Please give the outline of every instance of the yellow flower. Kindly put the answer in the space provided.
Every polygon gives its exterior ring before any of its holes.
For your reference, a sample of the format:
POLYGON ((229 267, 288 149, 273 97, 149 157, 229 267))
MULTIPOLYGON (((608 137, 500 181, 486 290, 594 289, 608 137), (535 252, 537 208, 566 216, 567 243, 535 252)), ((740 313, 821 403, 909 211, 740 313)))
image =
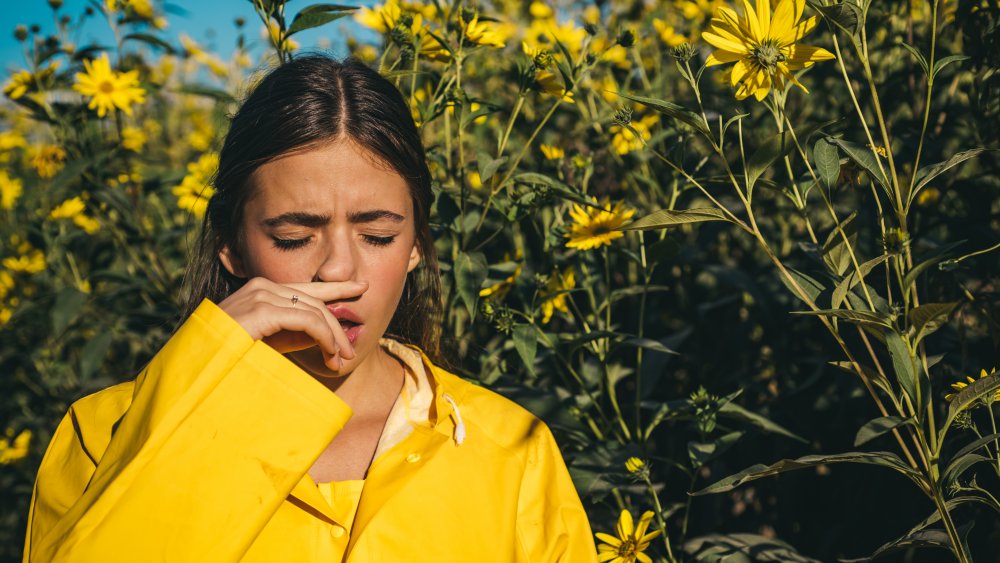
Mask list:
POLYGON ((554 17, 554 12, 548 3, 536 0, 529 5, 529 12, 532 17, 538 19, 546 19, 554 17))
POLYGON ((18 178, 13 178, 9 176, 6 170, 0 168, 0 209, 12 209, 17 201, 23 193, 23 182, 18 178))
POLYGON ((650 114, 645 116, 638 121, 632 121, 631 126, 641 137, 637 137, 630 129, 617 125, 613 125, 608 129, 612 134, 612 146, 617 154, 622 155, 641 150, 645 147, 644 141, 648 141, 651 137, 651 127, 659 122, 659 118, 657 114, 650 114))
POLYGON ((172 193, 178 197, 178 206, 198 218, 204 217, 208 203, 215 191, 208 183, 217 170, 219 161, 218 153, 206 153, 200 157, 197 162, 187 164, 188 174, 183 180, 181 184, 172 188, 172 193))
MULTIPOLYGON (((966 388, 970 384, 975 383, 976 379, 966 376, 967 382, 958 382, 951 384, 952 389, 957 392, 945 395, 946 400, 951 401, 957 393, 966 388)), ((989 373, 984 369, 982 369, 979 378, 982 379, 995 374, 998 369, 994 368, 989 373)), ((1000 388, 994 394, 991 401, 1000 401, 1000 388)))
POLYGON ((613 38, 601 37, 596 37, 591 44, 592 51, 599 54, 599 59, 610 63, 618 68, 624 69, 628 69, 630 65, 628 57, 628 50, 621 45, 615 42, 613 38))
POLYGON ((633 527, 633 520, 631 515, 627 510, 623 510, 617 523, 617 537, 604 533, 597 533, 596 537, 603 543, 598 546, 598 562, 631 563, 638 561, 645 563, 652 563, 652 559, 643 552, 648 548, 651 540, 656 538, 662 531, 656 530, 646 534, 646 531, 655 514, 651 510, 643 513, 637 526, 633 527))
POLYGON ((3 89, 4 94, 8 95, 12 100, 16 100, 24 96, 29 90, 40 88, 42 83, 48 81, 59 67, 61 62, 55 61, 47 67, 34 74, 26 70, 21 70, 13 74, 8 82, 3 89))
POLYGON ((653 25, 661 41, 666 45, 670 47, 676 47, 686 42, 687 38, 685 35, 678 33, 673 26, 658 18, 654 18, 653 25))
POLYGON ((622 202, 616 203, 613 208, 609 206, 609 202, 605 199, 601 204, 599 208, 590 206, 583 207, 574 204, 570 214, 574 222, 570 226, 570 231, 564 235, 570 240, 566 243, 566 247, 588 250, 611 244, 613 240, 624 237, 623 233, 617 229, 626 224, 634 214, 635 210, 622 210, 622 202))
MULTIPOLYGON (((181 43, 188 55, 197 62, 207 67, 215 75, 221 77, 225 77, 229 71, 222 60, 204 50, 196 41, 186 34, 182 33, 180 36, 181 43)), ((275 23, 271 32, 272 41, 276 40, 278 29, 275 23)), ((291 49, 298 48, 296 43, 291 49)), ((291 40, 285 40, 291 44, 291 40)), ((269 30, 273 27, 269 25, 269 30)))
POLYGON ((66 219, 71 219, 74 223, 88 234, 95 234, 100 228, 100 224, 97 220, 90 217, 84 213, 85 205, 80 197, 75 197, 65 201, 51 211, 48 218, 55 220, 66 219))
POLYGON ((771 0, 756 0, 756 11, 747 0, 743 0, 743 15, 726 6, 718 8, 708 30, 702 34, 702 38, 717 49, 708 57, 707 66, 735 63, 730 78, 730 84, 737 88, 736 97, 741 100, 753 95, 759 102, 766 97, 772 86, 782 90, 787 80, 809 92, 793 75, 792 71, 810 67, 816 62, 835 58, 833 54, 822 48, 795 43, 809 33, 818 24, 816 15, 799 24, 806 0, 778 0, 772 15, 771 0))
POLYGON ((470 21, 465 24, 464 31, 464 38, 473 44, 501 48, 505 47, 508 34, 504 32, 504 28, 498 25, 494 22, 479 22, 479 17, 477 13, 470 21))
POLYGON ((12 316, 13 312, 12 310, 0 305, 0 326, 3 326, 7 324, 12 316))
POLYGON ((548 70, 540 70, 535 72, 535 81, 539 90, 547 94, 560 97, 562 101, 571 102, 574 100, 572 92, 566 89, 560 76, 553 72, 548 70))
POLYGON ((645 461, 637 457, 630 457, 626 462, 626 469, 631 473, 637 473, 645 467, 645 461))
POLYGON ((42 178, 50 178, 56 175, 63 168, 66 157, 66 153, 61 147, 54 145, 40 145, 32 148, 30 162, 38 174, 42 178))
POLYGON ((0 270, 0 299, 4 299, 15 286, 14 280, 10 273, 4 270, 0 270))
POLYGON ((100 58, 84 61, 86 73, 77 73, 73 89, 82 94, 91 98, 88 108, 96 109, 99 117, 104 117, 110 109, 117 108, 131 116, 132 104, 145 102, 145 90, 139 86, 138 71, 118 72, 111 69, 107 53, 103 53, 100 58))
POLYGON ((478 189, 482 187, 481 177, 478 171, 471 171, 466 174, 466 178, 467 182, 472 189, 478 189))
POLYGON ((44 270, 46 266, 46 260, 43 252, 35 248, 28 242, 21 242, 18 237, 12 236, 10 240, 11 246, 16 249, 18 256, 5 258, 2 262, 4 267, 13 272, 17 272, 33 274, 44 270))
POLYGON ((33 82, 33 76, 28 70, 20 70, 12 75, 10 79, 3 89, 4 94, 14 100, 19 99, 27 93, 33 82))
POLYGON ((917 197, 917 204, 921 206, 928 206, 933 204, 940 200, 941 194, 940 190, 934 187, 929 187, 922 190, 917 197))
POLYGON ((384 34, 389 32, 397 23, 401 15, 401 11, 398 2, 390 0, 383 5, 378 5, 371 8, 363 7, 355 12, 354 19, 359 23, 364 26, 384 34))
POLYGON ((561 148, 544 144, 540 144, 539 148, 546 160, 559 160, 565 157, 565 151, 561 148))
POLYGON ((539 48, 554 51, 556 39, 564 45, 574 58, 579 54, 582 48, 583 42, 587 35, 586 31, 571 21, 559 25, 552 18, 533 20, 525 34, 524 40, 531 48, 539 48))
POLYGON ((26 429, 21 432, 15 437, 13 429, 8 428, 3 438, 0 438, 0 464, 10 464, 27 456, 32 436, 32 432, 26 429))
POLYGON ((145 133, 142 129, 134 127, 127 127, 122 130, 122 138, 121 145, 127 150, 134 152, 140 152, 148 140, 145 133))
POLYGON ((74 197, 65 201, 50 211, 49 215, 49 219, 59 220, 60 219, 71 219, 84 211, 85 205, 80 197, 74 197))
MULTIPOLYGON (((490 297, 498 300, 503 298, 509 291, 522 272, 522 264, 518 263, 515 270, 512 274, 502 281, 489 287, 480 290, 479 296, 485 298, 490 297)), ((511 261, 510 254, 505 254, 504 258, 504 262, 511 261)), ((522 256, 519 251, 516 256, 518 259, 522 256)))
POLYGON ((12 130, 0 132, 0 151, 9 151, 18 148, 24 148, 27 146, 27 142, 24 136, 20 132, 12 130))
POLYGON ((552 319, 555 309, 568 314, 569 310, 567 305, 568 291, 576 287, 575 280, 575 271, 571 265, 560 272, 554 272, 549 278, 545 286, 540 293, 539 297, 543 299, 541 306, 543 316, 542 323, 546 324, 552 319), (547 297, 554 295, 554 297, 549 298, 547 297))
POLYGON ((281 29, 276 21, 272 19, 267 22, 267 25, 262 28, 261 33, 262 38, 269 39, 272 45, 279 45, 279 38, 281 41, 281 46, 283 50, 290 52, 299 48, 300 46, 298 42, 286 36, 282 37, 281 29))

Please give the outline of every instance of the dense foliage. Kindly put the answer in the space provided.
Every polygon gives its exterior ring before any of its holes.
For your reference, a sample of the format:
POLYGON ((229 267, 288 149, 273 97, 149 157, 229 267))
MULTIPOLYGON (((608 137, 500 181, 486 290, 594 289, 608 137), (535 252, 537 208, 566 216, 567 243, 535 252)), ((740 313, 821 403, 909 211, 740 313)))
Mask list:
POLYGON ((995 421, 1000 341, 1000 166, 999 2, 992 0, 696 0, 569 2, 528 1, 389 3, 355 10, 328 4, 251 0, 262 22, 236 21, 239 42, 226 60, 182 34, 179 46, 166 35, 162 6, 151 0, 95 0, 85 14, 64 14, 59 0, 52 0, 54 28, 18 26, 14 33, 27 49, 25 68, 7 78, 0 113, 0 433, 1 554, 19 559, 33 477, 53 429, 74 399, 135 375, 177 324, 184 268, 206 205, 226 120, 259 71, 294 56, 297 32, 314 28, 345 34, 351 54, 378 67, 407 96, 427 147, 437 195, 432 217, 446 288, 444 343, 453 370, 508 395, 545 419, 556 433, 591 519, 603 560, 806 561, 877 556, 899 561, 992 560, 1000 547, 1000 440, 995 421), (117 41, 113 46, 73 45, 74 30, 93 18, 106 19, 117 41))

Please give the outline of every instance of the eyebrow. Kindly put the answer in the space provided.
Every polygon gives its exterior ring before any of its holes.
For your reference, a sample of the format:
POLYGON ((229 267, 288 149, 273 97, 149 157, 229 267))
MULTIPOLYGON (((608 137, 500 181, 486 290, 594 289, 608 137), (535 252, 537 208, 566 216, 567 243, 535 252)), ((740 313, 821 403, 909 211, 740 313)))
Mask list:
MULTIPOLYGON (((317 228, 329 224, 331 217, 326 214, 317 214, 297 211, 289 212, 264 220, 263 224, 271 228, 286 225, 295 225, 310 228, 317 228)), ((348 221, 353 224, 376 222, 380 220, 387 220, 397 223, 405 222, 405 217, 397 213, 382 209, 364 211, 348 213, 348 221)))

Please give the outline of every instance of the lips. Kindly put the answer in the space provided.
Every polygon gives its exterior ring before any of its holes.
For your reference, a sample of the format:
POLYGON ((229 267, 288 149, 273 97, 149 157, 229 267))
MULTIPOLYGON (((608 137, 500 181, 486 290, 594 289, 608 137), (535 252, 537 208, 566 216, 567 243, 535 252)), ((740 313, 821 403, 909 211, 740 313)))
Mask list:
POLYGON ((360 317, 349 308, 340 304, 328 304, 327 308, 336 319, 344 330, 351 344, 354 345, 363 327, 363 323, 360 317))

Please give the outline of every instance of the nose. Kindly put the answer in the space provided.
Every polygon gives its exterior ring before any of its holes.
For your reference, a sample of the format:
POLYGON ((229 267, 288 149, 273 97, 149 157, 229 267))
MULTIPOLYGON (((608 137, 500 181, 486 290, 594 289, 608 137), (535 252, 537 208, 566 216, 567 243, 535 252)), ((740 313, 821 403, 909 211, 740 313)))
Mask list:
POLYGON ((330 237, 322 251, 320 262, 315 275, 315 281, 353 281, 357 272, 357 258, 354 246, 351 244, 350 235, 344 233, 330 237))

